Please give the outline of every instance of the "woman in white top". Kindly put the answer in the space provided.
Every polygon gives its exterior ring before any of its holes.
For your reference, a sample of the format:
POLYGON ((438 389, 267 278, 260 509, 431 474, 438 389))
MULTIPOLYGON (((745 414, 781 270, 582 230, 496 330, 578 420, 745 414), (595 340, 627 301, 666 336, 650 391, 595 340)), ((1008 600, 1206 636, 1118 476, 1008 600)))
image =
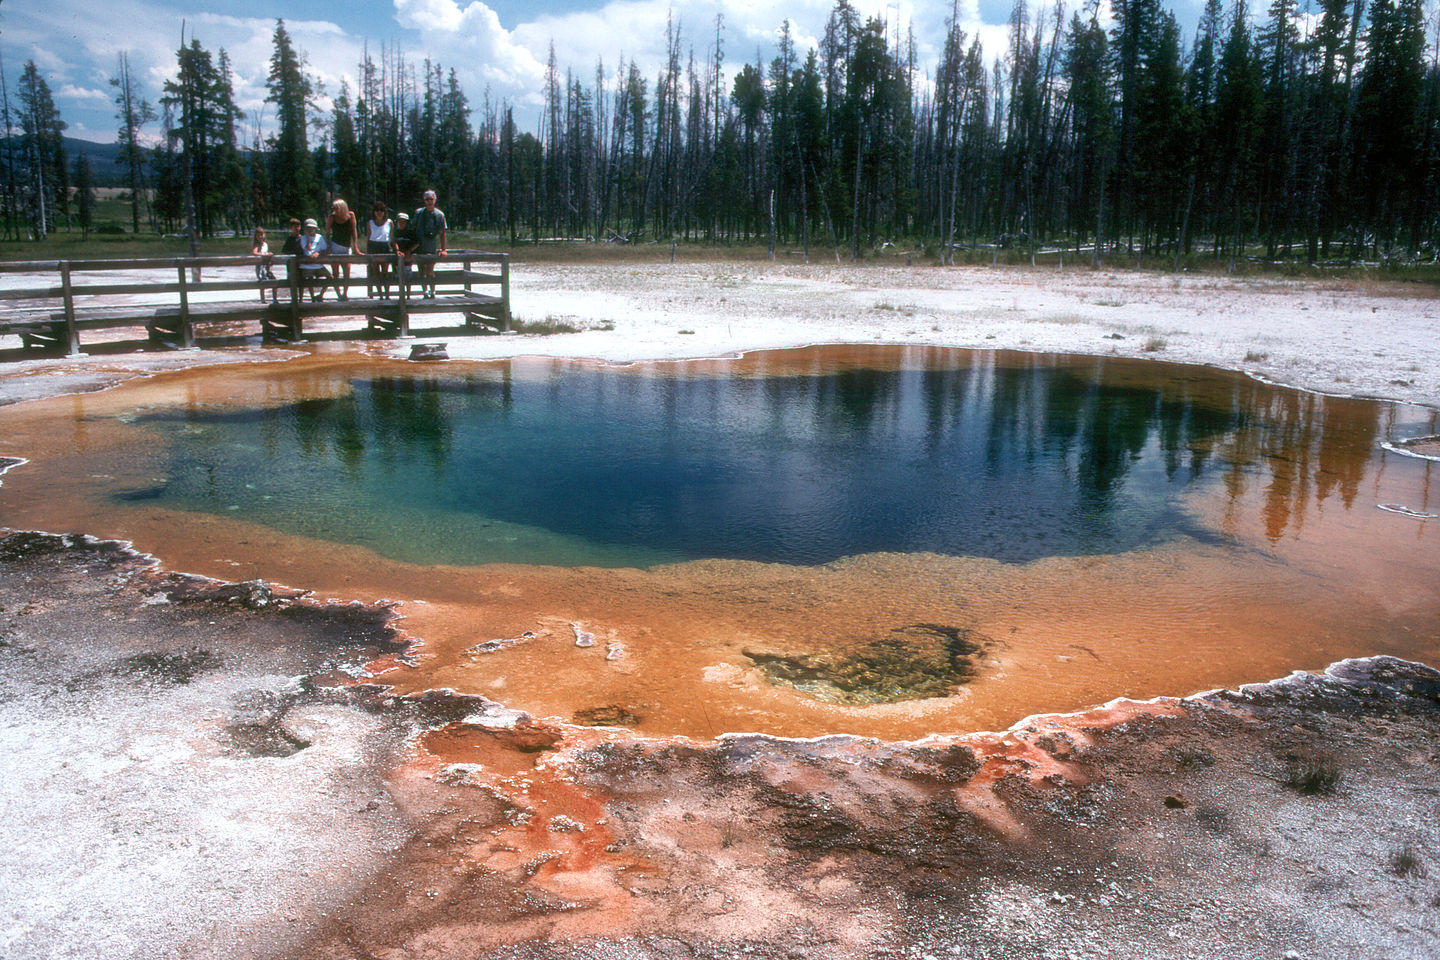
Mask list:
POLYGON ((318 232, 318 223, 313 219, 304 220, 303 231, 299 239, 301 280, 310 287, 310 296, 312 301, 323 300, 325 281, 329 275, 321 259, 329 248, 326 238, 318 232))
POLYGON ((368 231, 366 253, 374 257, 383 255, 384 259, 372 259, 367 269, 368 294, 372 297, 388 298, 390 259, 395 253, 392 222, 388 216, 386 203, 377 200, 373 206, 371 218, 367 220, 368 231))

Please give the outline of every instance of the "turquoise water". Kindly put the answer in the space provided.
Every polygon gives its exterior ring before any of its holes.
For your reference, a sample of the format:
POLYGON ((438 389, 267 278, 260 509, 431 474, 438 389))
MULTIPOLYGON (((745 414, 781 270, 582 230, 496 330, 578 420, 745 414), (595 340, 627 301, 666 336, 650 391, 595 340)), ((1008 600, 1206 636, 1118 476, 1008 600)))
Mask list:
MULTIPOLYGON (((866 365, 850 347, 845 363, 781 364, 777 375, 714 375, 714 365, 663 364, 632 368, 533 360, 480 366, 387 366, 388 372, 356 376, 344 396, 144 412, 134 422, 170 441, 155 486, 125 492, 121 499, 243 517, 290 533, 373 548, 384 556, 418 563, 642 566, 704 558, 731 558, 813 565, 875 550, 975 555, 1013 562, 1144 548, 1176 537, 1217 538, 1184 508, 1187 495, 1238 471, 1263 471, 1281 451, 1315 448, 1294 438, 1296 416, 1303 415, 1332 452, 1363 464, 1373 451, 1382 405, 1346 403, 1344 418, 1315 405, 1301 415, 1275 389, 1225 374, 1171 365, 929 350, 924 363, 897 364, 892 350, 866 365)), ((276 366, 270 396, 294 395, 282 364, 276 366)))

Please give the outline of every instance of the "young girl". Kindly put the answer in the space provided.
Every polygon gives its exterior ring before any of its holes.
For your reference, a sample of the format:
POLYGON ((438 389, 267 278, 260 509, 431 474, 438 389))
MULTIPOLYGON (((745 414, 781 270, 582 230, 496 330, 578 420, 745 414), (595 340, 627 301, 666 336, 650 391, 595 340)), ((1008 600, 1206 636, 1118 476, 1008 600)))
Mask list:
POLYGON ((388 299, 389 286, 388 275, 390 266, 389 259, 395 252, 392 230, 392 223, 388 216, 386 204, 382 201, 376 201, 373 206, 372 216, 367 222, 368 233, 366 253, 373 256, 382 255, 387 259, 374 259, 367 267, 367 278, 370 295, 388 299))
MULTIPOLYGON (((330 255, 349 256, 355 252, 357 233, 356 217, 343 199, 338 199, 333 202, 331 214, 327 217, 325 234, 328 238, 330 255)), ((348 300, 348 281, 350 277, 350 263, 341 263, 336 265, 337 299, 348 300), (342 274, 346 283, 338 282, 342 274)))
MULTIPOLYGON (((271 267, 271 253, 266 240, 266 231, 261 227, 255 227, 252 239, 252 256, 263 258, 261 262, 255 263, 255 272, 257 281, 275 280, 271 267)), ((278 302, 278 288, 271 287, 272 302, 278 302)), ((260 301, 265 302, 265 286, 260 286, 260 301)))

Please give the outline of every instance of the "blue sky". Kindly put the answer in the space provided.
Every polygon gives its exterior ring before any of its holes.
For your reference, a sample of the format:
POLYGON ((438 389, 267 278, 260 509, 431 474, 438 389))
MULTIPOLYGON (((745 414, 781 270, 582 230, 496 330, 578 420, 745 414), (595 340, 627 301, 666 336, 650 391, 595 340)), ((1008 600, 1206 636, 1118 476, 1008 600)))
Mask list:
MULTIPOLYGON (((681 25, 684 46, 703 60, 712 41, 716 13, 723 14, 727 73, 760 54, 768 61, 779 25, 788 17, 801 49, 818 41, 834 0, 348 0, 309 0, 305 3, 253 0, 243 5, 219 0, 3 0, 0 4, 0 46, 7 83, 13 84, 26 60, 34 59, 46 78, 72 137, 113 142, 115 126, 107 79, 115 74, 118 54, 127 52, 146 99, 157 101, 165 78, 173 75, 182 26, 209 51, 228 50, 235 73, 237 99, 246 113, 245 138, 268 128, 272 111, 262 102, 276 16, 285 18, 288 31, 329 94, 354 81, 364 46, 398 45, 412 62, 430 59, 456 71, 473 105, 488 87, 494 100, 507 99, 517 106, 517 120, 533 125, 549 45, 553 40, 560 66, 570 66, 590 84, 599 58, 612 78, 620 57, 638 62, 652 79, 663 55, 665 17, 670 10, 681 25)), ((864 15, 885 15, 889 23, 913 26, 923 68, 933 65, 952 3, 919 0, 853 0, 864 15)), ((1000 54, 1012 0, 960 0, 960 19, 972 36, 980 35, 991 58, 1000 54)), ((1193 23, 1200 0, 1175 0, 1182 23, 1193 23)))

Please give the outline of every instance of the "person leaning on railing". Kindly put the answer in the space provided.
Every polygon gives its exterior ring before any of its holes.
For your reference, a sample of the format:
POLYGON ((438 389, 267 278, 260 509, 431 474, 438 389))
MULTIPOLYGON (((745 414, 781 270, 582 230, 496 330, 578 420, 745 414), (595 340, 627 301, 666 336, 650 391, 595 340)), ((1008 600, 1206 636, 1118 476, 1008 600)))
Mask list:
POLYGON ((398 281, 408 290, 412 270, 411 261, 419 245, 419 239, 411 228, 409 214, 402 211, 396 215, 392 237, 395 249, 402 259, 401 276, 398 281))
MULTIPOLYGON (((358 224, 356 216, 343 199, 336 199, 332 205, 332 210, 326 222, 327 251, 333 256, 347 257, 355 252, 358 236, 358 224)), ((335 264, 336 296, 338 300, 348 300, 348 282, 350 278, 350 262, 342 261, 335 264), (347 283, 338 282, 342 276, 347 283)))
MULTIPOLYGON (((287 282, 292 281, 293 260, 300 252, 300 244, 302 233, 302 222, 297 218, 291 217, 288 222, 288 228, 289 232, 282 247, 281 255, 285 257, 287 282)), ((293 291, 293 283, 289 283, 289 285, 293 291)), ((292 300, 294 295, 292 291, 292 300)))
MULTIPOLYGON (((255 265, 256 280, 260 285, 259 295, 262 303, 266 300, 264 281, 271 281, 275 279, 272 269, 272 255, 267 242, 265 228, 257 226, 253 230, 252 238, 251 255, 261 259, 255 265)), ((271 292, 272 302, 278 302, 278 290, 272 287, 271 292)))
POLYGON ((382 201, 376 201, 373 206, 371 218, 366 222, 367 232, 366 253, 373 257, 383 257, 383 259, 372 259, 367 266, 367 294, 372 297, 389 298, 389 259, 396 252, 393 237, 394 225, 388 216, 386 204, 382 201))
MULTIPOLYGON (((423 195, 424 206, 416 211, 413 221, 413 228, 418 240, 417 252, 422 255, 433 255, 443 258, 446 254, 446 240, 447 224, 445 215, 437 206, 437 196, 434 190, 426 190, 423 195)), ((435 260, 418 263, 423 295, 427 299, 436 298, 434 277, 435 260)))
POLYGON ((330 276, 321 259, 328 250, 328 244, 325 237, 318 232, 318 222, 313 219, 307 219, 304 223, 302 233, 300 237, 301 279, 310 289, 310 296, 313 303, 323 300, 326 279, 330 276))

